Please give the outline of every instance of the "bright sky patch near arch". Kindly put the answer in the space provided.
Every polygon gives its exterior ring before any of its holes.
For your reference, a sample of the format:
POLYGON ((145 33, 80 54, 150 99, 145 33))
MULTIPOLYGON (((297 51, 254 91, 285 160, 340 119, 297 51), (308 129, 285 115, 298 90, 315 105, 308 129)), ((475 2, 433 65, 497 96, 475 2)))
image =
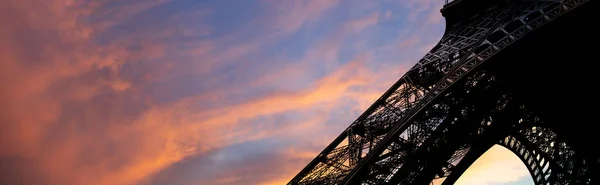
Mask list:
MULTIPOLYGON (((441 38, 444 24, 439 12, 443 1, 430 0, 376 1, 348 0, 262 0, 248 1, 123 0, 87 1, 83 0, 0 0, 0 151, 0 184, 37 185, 85 184, 90 185, 284 184, 441 38)), ((514 182, 526 175, 516 171, 513 179, 502 183, 514 182)))

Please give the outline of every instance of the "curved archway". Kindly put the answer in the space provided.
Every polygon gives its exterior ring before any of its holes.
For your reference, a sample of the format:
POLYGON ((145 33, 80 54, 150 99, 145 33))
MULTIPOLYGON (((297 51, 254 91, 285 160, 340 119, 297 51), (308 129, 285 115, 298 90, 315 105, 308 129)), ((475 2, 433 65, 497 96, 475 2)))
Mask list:
POLYGON ((535 184, 545 184, 549 179, 551 173, 550 168, 550 163, 551 159, 545 153, 540 151, 536 146, 529 142, 524 137, 507 136, 506 138, 500 141, 498 145, 503 146, 511 152, 518 157, 529 173, 535 184))
POLYGON ((524 185, 533 185, 534 182, 527 167, 523 163, 521 159, 506 147, 497 144, 492 147, 475 161, 456 182, 457 185, 464 185, 479 184, 483 185, 490 184, 503 184, 516 183, 524 185))
MULTIPOLYGON (((518 129, 496 143, 496 146, 501 146, 514 154, 526 168, 535 184, 538 185, 555 183, 566 184, 585 184, 590 183, 592 172, 586 170, 586 163, 590 163, 586 159, 580 156, 564 142, 560 140, 554 132, 549 128, 534 126, 518 129)), ((468 169, 485 154, 484 152, 491 150, 493 144, 482 148, 468 152, 460 162, 460 164, 464 169, 468 169)), ((450 184, 459 183, 458 179, 465 174, 467 170, 460 170, 452 172, 442 184, 450 184)))

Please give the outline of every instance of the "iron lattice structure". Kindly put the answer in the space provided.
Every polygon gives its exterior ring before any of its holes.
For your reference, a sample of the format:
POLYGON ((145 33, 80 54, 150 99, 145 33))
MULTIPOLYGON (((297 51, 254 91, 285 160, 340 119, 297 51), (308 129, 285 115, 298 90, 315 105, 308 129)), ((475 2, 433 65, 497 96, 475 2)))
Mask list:
POLYGON ((536 184, 600 184, 600 156, 594 147, 592 127, 586 127, 596 122, 593 114, 583 113, 590 108, 579 107, 573 102, 593 101, 585 91, 574 92, 565 89, 577 89, 597 83, 591 71, 587 71, 585 66, 574 67, 568 62, 595 59, 592 49, 598 34, 590 0, 449 0, 441 11, 446 20, 446 30, 439 43, 387 91, 383 95, 290 181, 288 185, 371 184, 427 184, 438 178, 445 178, 443 184, 453 184, 474 161, 492 146, 497 144, 506 147, 519 157, 528 169, 536 184))

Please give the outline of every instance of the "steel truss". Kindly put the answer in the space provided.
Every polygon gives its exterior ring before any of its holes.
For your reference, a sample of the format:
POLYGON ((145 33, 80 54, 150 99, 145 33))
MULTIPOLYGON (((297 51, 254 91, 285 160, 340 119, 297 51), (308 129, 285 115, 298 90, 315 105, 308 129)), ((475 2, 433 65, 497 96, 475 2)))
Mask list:
POLYGON ((436 178, 446 178, 445 184, 453 183, 474 160, 494 144, 499 144, 514 152, 527 166, 536 184, 590 184, 592 176, 589 166, 599 166, 598 162, 579 156, 563 142, 520 102, 513 100, 511 93, 501 88, 493 74, 489 74, 480 65, 516 41, 556 18, 588 2, 588 0, 557 0, 549 1, 512 1, 492 7, 480 14, 455 25, 447 31, 437 45, 427 54, 328 146, 290 181, 288 185, 313 184, 426 184, 436 178))

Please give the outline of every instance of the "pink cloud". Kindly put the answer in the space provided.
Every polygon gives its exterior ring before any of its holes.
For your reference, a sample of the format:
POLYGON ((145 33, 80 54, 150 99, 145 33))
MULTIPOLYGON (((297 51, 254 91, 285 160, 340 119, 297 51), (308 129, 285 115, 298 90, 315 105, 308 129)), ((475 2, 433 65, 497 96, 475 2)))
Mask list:
POLYGON ((352 33, 356 33, 361 31, 369 27, 376 25, 379 21, 380 13, 378 12, 373 12, 367 16, 357 19, 351 20, 347 22, 345 22, 342 29, 346 32, 352 33))
POLYGON ((299 29, 303 25, 316 20, 324 13, 328 10, 338 5, 342 1, 338 0, 300 0, 296 1, 290 0, 286 0, 284 1, 273 1, 270 3, 274 3, 276 14, 276 19, 274 25, 275 28, 285 34, 294 32, 299 29))
MULTIPOLYGON (((127 101, 140 106, 152 106, 146 104, 144 99, 135 98, 125 99, 126 96, 134 96, 139 90, 119 72, 124 63, 123 59, 132 59, 155 58, 163 56, 163 48, 159 46, 148 47, 138 52, 129 52, 117 44, 106 47, 95 46, 91 36, 95 33, 96 25, 89 25, 78 20, 92 12, 77 11, 77 3, 57 1, 2 1, 0 7, 10 7, 2 11, 2 21, 5 25, 0 28, 2 54, 0 69, 3 84, 0 98, 2 114, 0 152, 1 159, 18 157, 28 161, 36 161, 36 165, 26 164, 32 167, 26 170, 14 170, 15 175, 1 181, 11 184, 40 184, 34 180, 44 181, 44 184, 135 184, 169 165, 182 159, 199 149, 187 146, 185 142, 197 133, 179 133, 187 128, 169 119, 177 119, 168 116, 154 115, 155 108, 143 111, 140 118, 132 119, 120 111, 128 112, 122 102, 127 101), (77 112, 69 112, 69 106, 79 106, 77 112), (98 93, 111 96, 100 100, 98 93), (29 179, 25 174, 39 175, 29 179)), ((128 7, 140 11, 151 6, 142 2, 138 7, 128 7)))
MULTIPOLYGON (((204 152, 213 148, 263 137, 277 132, 255 133, 241 121, 259 116, 309 108, 318 105, 328 107, 335 105, 340 94, 346 94, 350 88, 367 84, 372 74, 361 67, 363 61, 355 61, 322 79, 311 89, 297 93, 280 92, 257 100, 220 109, 206 110, 194 110, 195 103, 200 100, 215 98, 206 94, 166 104, 154 104, 152 100, 142 96, 140 87, 121 73, 123 66, 142 59, 164 58, 166 47, 153 40, 142 40, 145 46, 140 50, 132 52, 125 47, 135 41, 125 39, 105 46, 94 45, 92 36, 98 33, 97 25, 90 25, 77 21, 89 12, 68 11, 65 7, 58 6, 61 2, 34 3, 23 1, 9 3, 12 11, 3 11, 7 18, 25 12, 36 12, 23 17, 2 21, 12 26, 3 26, 0 32, 0 38, 8 38, 0 46, 2 54, 1 69, 3 89, 0 99, 2 103, 2 137, 0 158, 17 156, 37 162, 36 168, 20 171, 14 171, 15 175, 6 183, 25 184, 32 180, 42 180, 47 184, 127 185, 141 183, 151 176, 189 156, 204 152), (135 114, 128 116, 129 106, 137 106, 135 114), (39 174, 34 178, 25 178, 26 173, 39 174), (59 37, 45 33, 60 33, 59 37), (32 53, 31 46, 39 47, 32 53), (60 130, 59 136, 54 130, 60 130)), ((222 51, 221 60, 231 60, 251 50, 256 45, 248 44, 222 51)), ((208 44, 196 51, 202 56, 217 56, 208 44)), ((127 8, 139 12, 156 4, 143 4, 127 8)), ((153 73, 148 75, 159 75, 150 79, 160 79, 160 73, 153 73)), ((319 9, 315 4, 307 7, 319 9)), ((307 126, 297 125, 299 130, 307 126)), ((141 38, 146 32, 136 35, 141 38)))

